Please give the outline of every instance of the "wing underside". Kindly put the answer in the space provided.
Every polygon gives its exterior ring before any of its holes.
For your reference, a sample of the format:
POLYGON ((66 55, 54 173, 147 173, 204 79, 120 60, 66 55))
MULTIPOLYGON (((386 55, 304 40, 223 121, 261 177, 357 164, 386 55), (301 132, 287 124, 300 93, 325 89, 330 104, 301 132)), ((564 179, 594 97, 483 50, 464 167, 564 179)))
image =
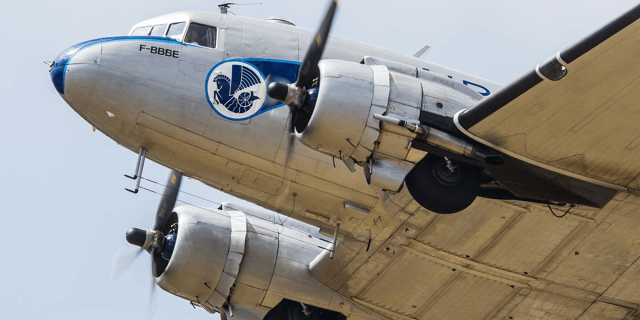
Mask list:
MULTIPOLYGON (((377 208, 372 211, 371 242, 368 246, 366 237, 351 235, 338 244, 334 259, 329 259, 329 255, 312 263, 311 273, 319 281, 364 308, 385 318, 398 320, 459 319, 630 319, 640 311, 640 238, 637 234, 640 224, 637 213, 640 208, 640 197, 622 193, 602 209, 580 207, 562 219, 554 218, 544 205, 518 202, 506 202, 480 198, 465 211, 451 215, 438 215, 422 208, 406 194, 406 190, 385 200, 384 213, 377 208)), ((346 222, 344 228, 356 228, 351 222, 346 222)))
POLYGON ((456 121, 458 128, 470 137, 486 145, 524 161, 546 169, 618 190, 627 191, 640 190, 640 81, 640 5, 588 37, 561 52, 497 93, 457 116, 456 121))

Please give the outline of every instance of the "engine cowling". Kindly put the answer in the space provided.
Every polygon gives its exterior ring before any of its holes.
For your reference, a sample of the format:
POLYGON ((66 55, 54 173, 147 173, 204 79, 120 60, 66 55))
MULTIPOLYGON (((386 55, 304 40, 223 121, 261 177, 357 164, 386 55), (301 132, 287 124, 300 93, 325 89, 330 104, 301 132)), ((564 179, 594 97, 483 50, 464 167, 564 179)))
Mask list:
MULTIPOLYGON (((239 230, 234 230, 231 217, 224 211, 219 211, 215 214, 205 210, 193 207, 176 207, 170 222, 178 222, 178 232, 172 256, 168 262, 158 255, 154 255, 154 275, 157 279, 157 284, 166 291, 190 301, 198 302, 207 309, 207 302, 214 296, 214 291, 219 290, 224 291, 225 271, 233 266, 227 266, 229 259, 228 253, 232 250, 232 235, 239 230)), ((242 242, 242 248, 239 250, 237 244, 235 250, 240 251, 244 251, 244 242, 242 242)), ((210 309, 221 306, 212 304, 210 309)), ((239 259, 236 266, 239 267, 239 259)), ((237 255, 241 258, 241 253, 237 255)))
POLYGON ((455 129, 452 118, 456 113, 477 103, 479 94, 466 86, 443 76, 400 63, 366 56, 361 63, 332 60, 322 60, 319 65, 320 75, 315 104, 302 108, 307 115, 308 122, 296 125, 296 129, 303 128, 296 136, 306 146, 344 161, 349 165, 356 163, 364 168, 366 181, 373 186, 391 193, 399 192, 405 182, 415 199, 426 208, 439 213, 452 213, 466 208, 478 195, 480 170, 484 164, 500 164, 500 160, 483 148, 455 135, 455 129), (441 193, 453 195, 451 199, 439 204, 441 193), (438 153, 427 159, 425 150, 438 153), (432 177, 432 184, 421 183, 427 178, 432 177), (457 201, 464 194, 466 201, 457 201), (439 194, 435 197, 425 197, 429 194, 439 194))
MULTIPOLYGON (((166 291, 187 300, 211 313, 220 312, 229 319, 234 315, 238 319, 258 320, 265 319, 267 314, 278 315, 282 308, 297 307, 303 304, 326 315, 349 314, 357 311, 350 301, 318 283, 308 271, 308 264, 323 251, 320 247, 328 245, 315 227, 279 216, 275 213, 239 205, 224 204, 218 209, 206 209, 190 206, 176 207, 167 225, 178 224, 175 246, 168 262, 158 254, 154 254, 154 274, 160 287, 166 291), (275 221, 287 221, 286 225, 276 224, 275 221)), ((317 320, 336 320, 333 318, 321 317, 317 320)))
POLYGON ((345 161, 351 161, 364 167, 366 180, 371 185, 390 192, 397 192, 401 187, 407 174, 426 153, 411 148, 411 143, 416 134, 399 127, 382 125, 375 115, 383 115, 407 119, 417 125, 423 105, 423 85, 418 77, 391 70, 384 64, 366 64, 366 57, 361 64, 337 60, 324 60, 319 63, 320 79, 316 102, 308 122, 297 136, 302 143, 313 149, 345 161))
POLYGON ((303 131, 297 134, 300 141, 311 148, 332 156, 346 158, 351 157, 359 145, 363 145, 369 150, 373 149, 373 144, 379 134, 375 129, 377 124, 370 114, 374 101, 386 105, 384 98, 388 98, 389 85, 388 72, 384 82, 385 75, 381 75, 379 81, 383 82, 384 88, 375 88, 374 71, 370 66, 358 64, 337 60, 322 60, 319 65, 321 84, 314 110, 309 121, 303 131), (372 126, 371 130, 366 130, 368 124, 372 126))

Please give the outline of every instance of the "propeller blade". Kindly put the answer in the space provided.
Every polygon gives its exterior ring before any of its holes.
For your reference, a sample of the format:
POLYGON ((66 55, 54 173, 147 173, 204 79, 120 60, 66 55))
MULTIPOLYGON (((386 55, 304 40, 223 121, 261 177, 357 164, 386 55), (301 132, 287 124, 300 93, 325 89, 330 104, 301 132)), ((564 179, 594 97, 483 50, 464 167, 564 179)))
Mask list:
POLYGON ((285 170, 287 170, 290 166, 292 158, 294 152, 295 134, 295 119, 297 111, 290 107, 290 117, 287 130, 287 140, 285 162, 285 170))
POLYGON ((144 250, 142 249, 135 250, 124 253, 121 250, 117 252, 113 259, 111 273, 111 280, 113 281, 120 277, 133 263, 140 255, 144 250))
POLYGON ((285 133, 287 135, 286 140, 286 151, 285 158, 284 167, 281 179, 281 184, 285 185, 285 186, 277 197, 276 203, 276 207, 279 208, 284 201, 288 196, 290 183, 289 178, 295 143, 294 114, 293 108, 290 108, 290 121, 288 122, 288 126, 285 133))
MULTIPOLYGON (((157 311, 155 307, 155 303, 156 295, 155 293, 156 283, 155 279, 152 275, 151 280, 151 286, 149 296, 148 315, 148 319, 151 319, 155 318, 155 315, 157 311)), ((153 258, 155 253, 155 249, 152 249, 151 254, 152 260, 153 258)), ((152 266, 153 264, 153 259, 152 261, 152 266)))
POLYGON ((155 224, 154 225, 153 230, 160 230, 166 222, 170 216, 171 212, 172 212, 176 202, 182 178, 182 173, 172 170, 168 180, 161 200, 156 214, 155 224))
POLYGON ((308 89, 312 86, 313 80, 319 76, 318 64, 322 56, 328 37, 332 25, 339 0, 333 0, 314 38, 309 49, 306 54, 299 71, 297 80, 295 85, 299 88, 305 87, 304 88, 308 89))

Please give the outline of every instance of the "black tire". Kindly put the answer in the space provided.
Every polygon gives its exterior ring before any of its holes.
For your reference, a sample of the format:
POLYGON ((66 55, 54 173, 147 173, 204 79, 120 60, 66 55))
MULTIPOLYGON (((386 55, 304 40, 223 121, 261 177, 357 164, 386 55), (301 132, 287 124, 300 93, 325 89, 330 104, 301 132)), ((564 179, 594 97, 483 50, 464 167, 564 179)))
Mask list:
POLYGON ((463 163, 457 163, 457 169, 448 176, 443 176, 443 169, 446 164, 445 159, 428 153, 409 173, 405 179, 406 186, 414 199, 422 206, 431 211, 442 214, 452 214, 463 210, 473 203, 479 192, 480 188, 480 181, 482 168, 463 163))

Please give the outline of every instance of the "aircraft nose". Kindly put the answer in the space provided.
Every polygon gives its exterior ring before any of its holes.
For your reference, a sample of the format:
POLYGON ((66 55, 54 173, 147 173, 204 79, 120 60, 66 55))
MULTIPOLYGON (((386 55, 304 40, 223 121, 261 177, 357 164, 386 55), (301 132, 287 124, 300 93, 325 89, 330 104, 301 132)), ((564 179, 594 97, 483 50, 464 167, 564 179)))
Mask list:
POLYGON ((72 107, 79 110, 87 100, 93 87, 97 75, 101 52, 101 42, 98 40, 92 40, 77 44, 61 52, 51 65, 50 76, 55 88, 72 107))

